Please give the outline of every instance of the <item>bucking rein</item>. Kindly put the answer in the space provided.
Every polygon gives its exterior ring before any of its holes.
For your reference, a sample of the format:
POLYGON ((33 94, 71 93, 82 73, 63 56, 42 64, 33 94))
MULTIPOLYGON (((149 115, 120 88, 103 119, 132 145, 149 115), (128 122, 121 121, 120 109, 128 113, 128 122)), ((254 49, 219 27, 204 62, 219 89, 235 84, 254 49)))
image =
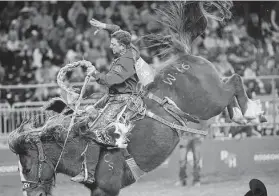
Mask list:
MULTIPOLYGON (((149 92, 142 91, 140 94, 158 103, 162 107, 173 117, 182 125, 179 125, 174 122, 170 122, 159 116, 155 114, 150 110, 146 109, 143 115, 158 121, 168 126, 178 134, 179 138, 181 138, 182 132, 187 132, 193 134, 207 135, 207 131, 200 130, 187 127, 187 121, 189 120, 195 123, 199 123, 199 120, 189 114, 182 111, 170 98, 166 97, 162 99, 155 95, 149 92)), ((92 66, 90 61, 82 60, 72 63, 70 63, 61 68, 57 76, 57 81, 58 85, 70 95, 75 93, 71 87, 67 87, 64 83, 65 77, 66 77, 66 73, 80 66, 87 68, 90 66, 92 66)), ((73 127, 75 118, 78 112, 78 109, 87 85, 91 78, 90 76, 86 76, 85 80, 77 100, 74 104, 74 112, 71 119, 70 124, 68 128, 67 134, 62 150, 55 168, 55 172, 62 157, 64 149, 68 139, 70 131, 73 127)), ((136 167, 133 158, 129 158, 131 159, 126 160, 136 180, 143 175, 142 172, 138 172, 139 168, 134 168, 136 167)), ((87 172, 84 173, 87 175, 87 172)))

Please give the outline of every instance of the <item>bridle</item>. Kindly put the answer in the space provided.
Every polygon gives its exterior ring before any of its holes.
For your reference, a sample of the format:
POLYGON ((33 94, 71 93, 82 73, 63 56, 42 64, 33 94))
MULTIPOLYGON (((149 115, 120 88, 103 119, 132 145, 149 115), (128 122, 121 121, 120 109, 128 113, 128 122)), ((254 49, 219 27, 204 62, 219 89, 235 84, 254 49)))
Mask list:
POLYGON ((53 186, 55 185, 56 173, 55 169, 51 161, 45 156, 42 145, 40 139, 35 139, 35 143, 38 149, 39 158, 38 159, 38 165, 37 180, 31 181, 27 180, 23 180, 21 181, 23 185, 22 190, 24 191, 28 191, 33 190, 39 187, 46 186, 44 185, 49 185, 53 186), (47 180, 43 180, 41 179, 42 173, 43 164, 46 164, 52 168, 53 172, 51 179, 47 180))

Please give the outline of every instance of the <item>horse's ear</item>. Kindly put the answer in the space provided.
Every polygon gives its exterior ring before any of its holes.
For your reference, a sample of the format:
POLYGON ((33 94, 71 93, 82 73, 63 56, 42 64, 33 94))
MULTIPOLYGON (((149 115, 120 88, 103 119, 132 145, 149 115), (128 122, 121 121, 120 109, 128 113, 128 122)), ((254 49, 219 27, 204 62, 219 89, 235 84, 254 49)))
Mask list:
POLYGON ((17 133, 18 132, 13 131, 9 136, 8 138, 8 142, 10 150, 16 154, 23 154, 26 150, 26 144, 25 135, 17 133))
POLYGON ((27 143, 26 138, 26 134, 24 132, 26 128, 24 127, 29 126, 30 119, 25 119, 20 125, 19 127, 10 133, 8 137, 8 141, 9 147, 11 151, 17 154, 21 154, 22 153, 26 150, 25 147, 27 143))
POLYGON ((55 97, 57 98, 52 98, 47 104, 43 106, 43 109, 46 110, 55 111, 53 112, 61 113, 67 106, 67 104, 66 104, 64 99, 63 98, 55 97))

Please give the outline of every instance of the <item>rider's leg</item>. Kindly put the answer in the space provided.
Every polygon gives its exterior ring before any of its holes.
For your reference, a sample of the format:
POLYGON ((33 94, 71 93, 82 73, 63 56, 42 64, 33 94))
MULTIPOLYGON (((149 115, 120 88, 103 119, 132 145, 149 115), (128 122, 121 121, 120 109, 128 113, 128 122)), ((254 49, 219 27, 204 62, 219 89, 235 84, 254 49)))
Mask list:
POLYGON ((100 151, 100 147, 98 144, 94 143, 90 143, 84 156, 86 156, 86 165, 88 173, 88 177, 89 178, 85 179, 85 168, 83 167, 82 171, 76 176, 70 179, 73 181, 77 182, 81 182, 91 184, 95 182, 95 173, 96 169, 99 159, 100 151))

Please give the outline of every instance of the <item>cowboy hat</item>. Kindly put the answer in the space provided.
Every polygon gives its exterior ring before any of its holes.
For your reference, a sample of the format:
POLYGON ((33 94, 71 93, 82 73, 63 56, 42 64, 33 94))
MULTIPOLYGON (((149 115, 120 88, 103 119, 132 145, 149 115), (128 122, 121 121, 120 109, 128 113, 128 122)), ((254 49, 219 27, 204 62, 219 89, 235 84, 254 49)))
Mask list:
POLYGON ((267 196, 267 190, 265 186, 260 180, 256 179, 252 179, 249 183, 250 190, 243 196, 267 196))

